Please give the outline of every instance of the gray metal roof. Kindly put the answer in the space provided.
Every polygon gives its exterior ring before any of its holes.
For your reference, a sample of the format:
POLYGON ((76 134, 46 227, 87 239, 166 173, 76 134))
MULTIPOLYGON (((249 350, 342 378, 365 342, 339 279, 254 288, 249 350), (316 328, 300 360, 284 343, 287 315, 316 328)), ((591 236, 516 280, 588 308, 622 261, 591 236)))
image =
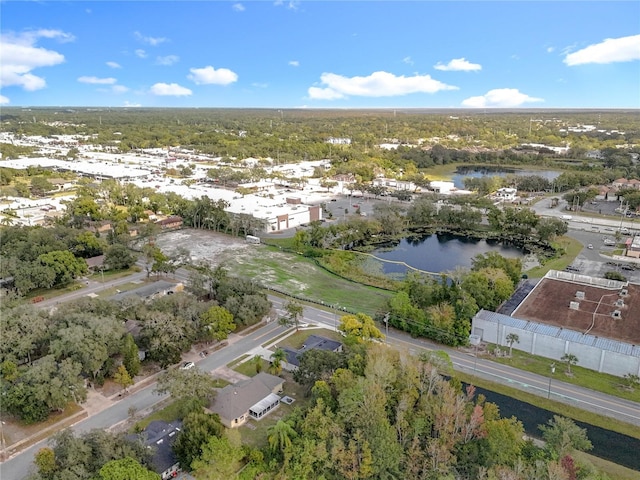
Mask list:
POLYGON ((573 330, 521 319, 485 310, 480 310, 475 316, 480 320, 488 321, 534 333, 562 339, 576 343, 596 347, 606 351, 610 351, 635 357, 640 357, 640 346, 633 345, 628 343, 606 338, 598 337, 573 330))

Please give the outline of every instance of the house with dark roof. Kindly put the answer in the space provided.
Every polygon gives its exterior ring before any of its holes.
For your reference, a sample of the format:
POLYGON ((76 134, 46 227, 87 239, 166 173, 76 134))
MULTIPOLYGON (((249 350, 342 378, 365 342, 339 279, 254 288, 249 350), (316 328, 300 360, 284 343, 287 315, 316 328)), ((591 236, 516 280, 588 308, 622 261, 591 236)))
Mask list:
POLYGON ((336 352, 342 352, 342 343, 328 338, 316 335, 310 335, 301 348, 297 350, 289 347, 281 347, 287 355, 286 361, 282 367, 290 371, 297 369, 299 366, 299 359, 302 354, 313 349, 336 352))
POLYGON ((229 428, 239 427, 250 419, 259 420, 279 406, 281 397, 279 395, 282 391, 284 379, 262 372, 253 377, 225 387, 217 393, 209 408, 212 413, 218 414, 223 425, 229 428))
POLYGON ((176 477, 180 469, 178 461, 172 449, 174 443, 181 430, 182 421, 169 423, 162 421, 152 421, 142 433, 145 447, 153 449, 152 466, 154 471, 160 475, 163 480, 165 480, 176 477))
POLYGON ((118 301, 130 296, 136 296, 144 300, 150 300, 161 296, 175 293, 183 290, 183 286, 182 283, 176 283, 160 280, 155 282, 144 285, 135 289, 118 293, 110 298, 112 300, 118 301))

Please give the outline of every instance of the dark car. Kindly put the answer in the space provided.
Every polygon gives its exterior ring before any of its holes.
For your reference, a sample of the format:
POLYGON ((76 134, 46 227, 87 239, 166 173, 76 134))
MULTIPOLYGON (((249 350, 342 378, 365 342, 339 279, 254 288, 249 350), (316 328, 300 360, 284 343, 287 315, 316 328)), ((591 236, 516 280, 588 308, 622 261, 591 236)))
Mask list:
POLYGON ((634 267, 630 265, 626 264, 625 264, 621 266, 621 269, 631 271, 629 270, 634 270, 634 267))

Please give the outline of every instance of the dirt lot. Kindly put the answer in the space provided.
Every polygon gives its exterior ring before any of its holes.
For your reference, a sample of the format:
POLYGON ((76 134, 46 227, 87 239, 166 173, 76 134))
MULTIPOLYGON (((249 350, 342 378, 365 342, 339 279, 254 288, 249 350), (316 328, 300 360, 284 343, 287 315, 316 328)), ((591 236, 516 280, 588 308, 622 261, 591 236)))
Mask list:
POLYGON ((206 230, 184 229, 177 231, 169 232, 158 236, 155 243, 164 251, 170 254, 174 252, 178 247, 183 247, 190 251, 193 262, 205 261, 213 265, 218 265, 236 257, 239 253, 248 250, 255 249, 255 245, 247 244, 243 239, 206 230))

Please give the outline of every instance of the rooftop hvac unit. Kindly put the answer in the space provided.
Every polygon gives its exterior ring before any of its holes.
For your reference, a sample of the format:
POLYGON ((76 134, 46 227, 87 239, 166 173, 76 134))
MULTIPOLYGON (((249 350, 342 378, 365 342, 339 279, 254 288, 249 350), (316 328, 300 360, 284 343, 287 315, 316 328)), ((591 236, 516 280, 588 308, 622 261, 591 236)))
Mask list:
POLYGON ((619 299, 615 302, 615 306, 618 307, 624 307, 624 301, 623 299, 619 299))
POLYGON ((585 292, 583 291, 577 291, 575 295, 577 299, 584 299, 585 297, 585 292))
POLYGON ((621 318, 621 314, 620 310, 616 310, 612 312, 612 317, 615 318, 621 318))
POLYGON ((571 301, 569 307, 570 309, 575 310, 579 310, 579 302, 571 301))
POLYGON ((623 289, 620 291, 620 295, 622 296, 626 296, 628 295, 628 291, 627 289, 623 289))

